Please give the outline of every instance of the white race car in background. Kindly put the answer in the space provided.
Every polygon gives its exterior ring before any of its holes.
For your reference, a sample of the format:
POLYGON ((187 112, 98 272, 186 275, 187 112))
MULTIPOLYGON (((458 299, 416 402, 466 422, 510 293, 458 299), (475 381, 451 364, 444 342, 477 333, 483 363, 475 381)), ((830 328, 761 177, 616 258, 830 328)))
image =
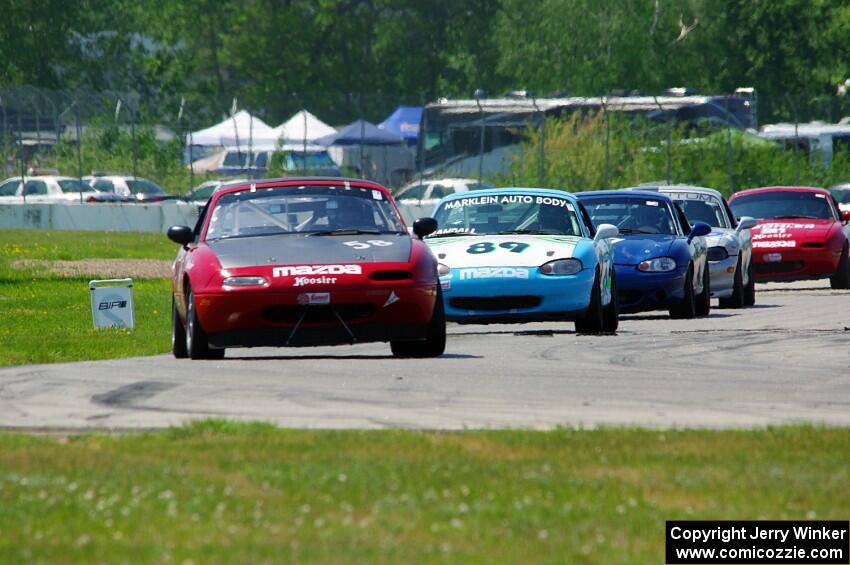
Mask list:
POLYGON ((712 232, 705 237, 708 248, 708 257, 710 272, 710 297, 719 299, 720 308, 738 308, 755 305, 755 281, 752 262, 752 240, 750 229, 756 225, 756 219, 748 217, 742 217, 736 222, 732 213, 721 193, 713 189, 686 185, 668 185, 670 186, 641 187, 640 190, 654 190, 667 195, 679 204, 687 216, 689 223, 704 222, 712 227, 712 232))

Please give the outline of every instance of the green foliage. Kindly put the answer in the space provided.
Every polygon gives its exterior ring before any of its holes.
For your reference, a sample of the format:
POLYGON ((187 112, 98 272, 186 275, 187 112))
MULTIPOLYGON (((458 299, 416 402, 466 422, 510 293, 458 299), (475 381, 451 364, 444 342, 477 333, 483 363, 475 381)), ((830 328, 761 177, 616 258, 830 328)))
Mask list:
MULTIPOLYGON (((676 183, 684 183, 715 188, 726 194, 745 188, 774 185, 793 185, 830 186, 850 177, 850 160, 846 154, 839 154, 825 167, 820 155, 810 156, 802 151, 798 154, 751 134, 735 130, 720 130, 700 136, 686 132, 684 128, 671 126, 668 145, 667 126, 610 113, 608 125, 603 112, 583 117, 577 113, 562 120, 551 119, 546 122, 544 144, 545 186, 574 191, 627 187, 646 182, 666 180, 669 154, 669 181, 676 183), (606 157, 606 127, 607 131, 607 162, 606 157)), ((523 146, 520 156, 515 158, 507 178, 496 180, 501 184, 539 186, 540 129, 532 132, 529 142, 523 146)))
MULTIPOLYGON (((104 120, 97 120, 83 132, 80 152, 83 177, 95 171, 106 171, 119 174, 133 174, 134 152, 134 141, 130 128, 123 126, 119 128, 115 123, 104 120)), ((162 145, 156 139, 153 129, 140 126, 135 131, 136 174, 140 177, 149 179, 161 185, 167 193, 181 194, 190 191, 190 170, 182 164, 182 146, 177 138, 162 145)), ((76 142, 72 140, 60 140, 50 153, 42 158, 41 163, 58 169, 63 175, 76 176, 80 173, 76 142)), ((209 175, 195 175, 194 181, 196 185, 210 177, 209 175)))
POLYGON ((623 0, 615 3, 590 0, 544 0, 540 2, 471 0, 336 0, 271 2, 267 0, 207 0, 130 2, 126 0, 91 0, 71 3, 52 0, 7 0, 3 10, 7 25, 0 29, 0 84, 21 84, 75 90, 80 87, 139 93, 141 115, 173 120, 184 96, 196 125, 217 120, 229 109, 233 98, 270 122, 278 123, 305 105, 331 123, 344 123, 361 114, 376 120, 400 102, 419 103, 441 96, 469 96, 477 86, 494 95, 515 88, 531 88, 542 94, 563 91, 592 96, 618 89, 658 92, 665 87, 688 85, 703 92, 722 93, 744 85, 758 88, 761 121, 792 118, 795 105, 801 119, 839 117, 848 104, 834 97, 835 87, 847 77, 846 61, 850 58, 850 9, 843 0, 778 0, 754 3, 750 0, 623 0))

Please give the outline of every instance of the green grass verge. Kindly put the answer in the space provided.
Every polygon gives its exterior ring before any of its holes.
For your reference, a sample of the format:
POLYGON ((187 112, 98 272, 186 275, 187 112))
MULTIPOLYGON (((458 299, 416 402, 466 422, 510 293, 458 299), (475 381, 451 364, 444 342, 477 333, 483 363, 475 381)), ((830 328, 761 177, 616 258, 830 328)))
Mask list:
POLYGON ((149 259, 174 259, 178 247, 163 234, 130 232, 107 232, 56 230, 22 230, 0 230, 0 267, 5 267, 12 262, 19 259, 62 260, 73 260, 95 258, 149 259))
POLYGON ((264 425, 212 421, 151 434, 62 438, 0 434, 0 562, 53 561, 243 563, 305 561, 417 562, 456 561, 462 562, 663 563, 665 519, 847 519, 850 497, 850 430, 791 427, 749 431, 660 431, 612 429, 595 431, 426 433, 401 431, 355 432, 287 431, 264 425))
POLYGON ((0 365, 10 365, 105 359, 162 353, 170 350, 170 326, 171 316, 170 281, 164 279, 134 280, 134 292, 136 329, 93 329, 88 279, 52 279, 34 278, 27 281, 8 283, 0 282, 0 341, 4 345, 0 349, 0 365))
POLYGON ((51 273, 43 267, 15 268, 15 262, 23 260, 139 259, 173 259, 177 247, 162 234, 33 230, 0 230, 0 366, 11 365, 114 358, 167 352, 170 347, 170 282, 166 279, 138 279, 134 281, 136 329, 131 331, 114 329, 93 330, 88 279, 63 277, 51 273))

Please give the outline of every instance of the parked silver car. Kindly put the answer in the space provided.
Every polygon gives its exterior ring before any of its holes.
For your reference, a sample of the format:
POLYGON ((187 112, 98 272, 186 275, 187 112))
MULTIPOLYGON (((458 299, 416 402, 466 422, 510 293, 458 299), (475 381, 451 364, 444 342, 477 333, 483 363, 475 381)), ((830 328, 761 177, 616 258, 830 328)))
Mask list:
POLYGON ((196 187, 186 195, 180 198, 188 203, 197 205, 200 210, 206 205, 210 198, 214 193, 222 188, 233 186, 249 182, 248 179, 220 179, 216 180, 205 181, 196 187))
POLYGON ((127 175, 96 173, 90 176, 83 177, 84 181, 89 183, 97 192, 115 194, 130 201, 148 203, 176 199, 177 197, 167 193, 157 184, 144 178, 127 175))
POLYGON ((641 190, 655 190, 667 195, 679 204, 687 216, 689 223, 703 222, 713 227, 712 232, 705 237, 708 248, 708 258, 710 270, 710 296, 719 299, 720 308, 737 308, 755 305, 755 281, 752 262, 752 240, 750 229, 756 225, 756 219, 749 217, 743 217, 736 220, 727 203, 720 192, 713 189, 686 185, 670 185, 668 186, 641 187, 641 190))

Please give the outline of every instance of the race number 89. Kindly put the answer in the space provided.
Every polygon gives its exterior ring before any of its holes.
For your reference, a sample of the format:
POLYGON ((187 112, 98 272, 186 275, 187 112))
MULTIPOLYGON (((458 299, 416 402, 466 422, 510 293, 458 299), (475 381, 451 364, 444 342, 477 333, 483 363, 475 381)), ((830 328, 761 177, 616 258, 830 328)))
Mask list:
MULTIPOLYGON (((467 250, 467 253, 474 254, 482 254, 489 253, 495 250, 496 248, 495 244, 491 242, 482 242, 471 245, 467 250)), ((503 242, 498 245, 499 248, 507 249, 511 252, 516 253, 521 253, 530 246, 528 244, 517 242, 503 242)))

